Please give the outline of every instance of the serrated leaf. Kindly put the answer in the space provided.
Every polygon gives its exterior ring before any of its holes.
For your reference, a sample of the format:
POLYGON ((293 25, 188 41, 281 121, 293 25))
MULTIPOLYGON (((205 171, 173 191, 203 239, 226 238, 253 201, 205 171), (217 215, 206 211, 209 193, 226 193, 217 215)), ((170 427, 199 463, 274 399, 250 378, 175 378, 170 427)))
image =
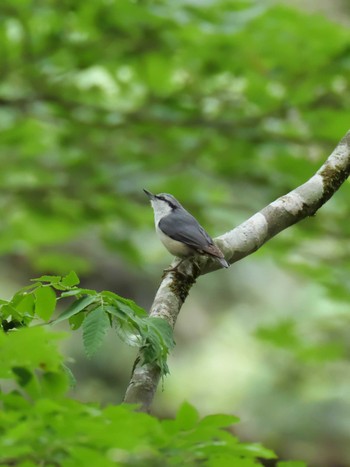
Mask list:
POLYGON ((83 323, 83 341, 85 350, 88 357, 90 357, 96 353, 96 352, 102 344, 105 335, 109 326, 109 320, 107 315, 102 306, 100 306, 95 309, 89 313, 83 323))
POLYGON ((46 321, 50 319, 55 309, 56 305, 56 295, 52 288, 47 286, 38 288, 34 293, 35 295, 35 313, 41 318, 46 321))
POLYGON ((111 314, 119 319, 124 319, 125 317, 125 313, 118 308, 120 307, 116 307, 111 305, 105 307, 105 311, 111 314))
POLYGON ((164 319, 155 317, 153 318, 140 319, 141 324, 139 327, 145 342, 142 347, 142 356, 145 363, 151 362, 156 362, 159 366, 163 376, 169 372, 167 364, 167 357, 171 349, 174 347, 175 343, 173 339, 173 331, 171 326, 164 319))
POLYGON ((67 287, 71 287, 79 284, 80 282, 80 281, 77 275, 74 271, 70 271, 70 273, 65 276, 61 281, 61 284, 67 287))
POLYGON ((115 328, 120 339, 128 345, 135 347, 141 347, 145 340, 144 336, 142 333, 142 320, 135 316, 126 314, 119 309, 111 306, 105 307, 105 311, 108 312, 108 316, 115 325, 115 328))
POLYGON ((57 323, 67 319, 82 311, 94 302, 95 302, 96 298, 95 296, 87 296, 81 298, 77 300, 55 320, 52 323, 56 324, 57 323))
POLYGON ((106 299, 111 304, 120 308, 124 312, 128 314, 132 312, 138 316, 144 317, 148 315, 146 311, 132 300, 124 298, 113 292, 107 291, 102 291, 100 294, 102 298, 106 299))
POLYGON ((73 373, 69 367, 63 363, 61 363, 61 367, 67 376, 68 377, 69 385, 72 389, 73 388, 76 386, 76 379, 73 373))
POLYGON ((118 300, 118 307, 123 311, 130 314, 130 310, 138 316, 141 317, 148 317, 148 315, 146 311, 141 307, 137 305, 134 301, 126 299, 122 300, 118 300))
POLYGON ((131 346, 136 347, 140 347, 144 341, 144 336, 142 336, 140 332, 140 328, 135 320, 131 319, 127 317, 125 318, 116 320, 116 329, 119 337, 122 341, 131 346))
POLYGON ((147 321, 148 326, 152 328, 156 331, 166 347, 169 352, 174 346, 175 344, 173 337, 173 330, 169 323, 165 319, 161 318, 153 317, 148 317, 146 323, 147 321))

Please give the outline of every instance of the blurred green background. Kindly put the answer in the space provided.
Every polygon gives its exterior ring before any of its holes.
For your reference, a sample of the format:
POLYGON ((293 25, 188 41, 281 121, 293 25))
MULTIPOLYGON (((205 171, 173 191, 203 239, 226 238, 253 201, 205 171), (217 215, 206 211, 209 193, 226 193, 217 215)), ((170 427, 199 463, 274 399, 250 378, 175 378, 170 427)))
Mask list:
MULTIPOLYGON (((200 221, 213 236, 220 235, 312 176, 350 126, 350 5, 346 2, 275 2, 244 0, 103 0, 2 0, 0 7, 0 206, 1 295, 5 298, 39 274, 65 274, 74 269, 85 287, 114 290, 149 309, 163 270, 172 259, 157 240, 153 226, 153 213, 141 188, 174 194, 200 221), (309 9, 290 9, 292 4, 309 9)), ((202 414, 222 411, 241 416, 240 436, 248 440, 258 440, 285 457, 308 460, 312 465, 337 467, 350 465, 350 354, 349 333, 350 259, 349 186, 348 182, 317 215, 284 232, 255 254, 227 270, 199 278, 183 308, 175 333, 177 345, 169 361, 171 373, 155 399, 154 410, 159 416, 171 416, 184 399, 194 403, 202 414)), ((65 352, 78 382, 72 396, 85 401, 121 402, 135 355, 111 334, 102 351, 90 361, 85 357, 77 333, 66 344, 65 352), (117 366, 112 355, 123 356, 125 367, 117 366)))

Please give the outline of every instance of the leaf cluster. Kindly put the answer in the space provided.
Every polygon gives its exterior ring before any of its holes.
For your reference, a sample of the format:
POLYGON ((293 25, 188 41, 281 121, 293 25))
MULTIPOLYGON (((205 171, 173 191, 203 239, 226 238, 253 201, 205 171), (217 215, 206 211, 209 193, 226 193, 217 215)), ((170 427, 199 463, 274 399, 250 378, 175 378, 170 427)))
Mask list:
MULTIPOLYGON (((155 361, 165 374, 167 353, 173 344, 172 333, 163 320, 148 318, 145 312, 133 302, 108 291, 99 293, 93 290, 78 288, 79 278, 72 272, 65 276, 42 276, 33 280, 33 284, 17 292, 11 300, 1 302, 2 328, 0 332, 0 351, 2 359, 0 370, 0 465, 16 465, 24 467, 57 465, 68 467, 76 465, 121 466, 168 466, 185 464, 190 466, 203 465, 214 467, 235 465, 245 467, 261 466, 260 459, 275 459, 274 453, 258 444, 241 443, 230 431, 230 426, 238 421, 237 417, 226 415, 212 415, 201 419, 194 407, 186 403, 180 408, 174 420, 159 420, 154 417, 135 411, 136 407, 124 405, 104 408, 67 399, 65 395, 74 378, 69 369, 65 366, 63 357, 58 348, 58 342, 66 335, 33 323, 38 319, 53 323, 69 320, 72 329, 83 328, 83 341, 90 356, 100 345, 107 328, 111 325, 116 328, 122 339, 132 344, 140 346, 144 361, 155 361), (63 300, 72 296, 76 300, 55 320, 51 320, 57 300, 63 300)), ((300 467, 304 464, 287 463, 284 467, 300 467)))
POLYGON ((33 280, 33 284, 23 288, 19 291, 8 301, 2 300, 0 306, 0 317, 3 331, 8 331, 29 325, 33 319, 39 319, 55 324, 68 319, 72 331, 82 327, 83 335, 83 341, 86 353, 90 358, 99 349, 109 328, 115 329, 120 339, 130 345, 140 348, 140 356, 142 363, 157 363, 163 376, 168 372, 167 359, 168 354, 174 345, 172 329, 164 319, 149 317, 146 312, 133 301, 122 297, 115 293, 108 291, 97 292, 97 291, 78 287, 79 280, 74 271, 65 276, 51 276, 45 275, 33 280), (74 298, 70 306, 55 319, 51 320, 58 300, 62 303, 62 300, 74 298))
MULTIPOLYGON (((29 467, 37 465, 59 465, 65 467, 80 465, 97 465, 103 467, 116 466, 172 466, 185 464, 189 466, 201 465, 211 467, 227 466, 250 467, 261 465, 259 459, 272 459, 276 457, 274 453, 258 444, 242 443, 226 429, 239 420, 235 417, 226 415, 213 415, 200 419, 195 409, 187 403, 183 404, 174 420, 158 420, 152 416, 136 412, 132 406, 110 406, 103 409, 69 399, 57 400, 40 398, 34 404, 25 400, 18 394, 13 393, 0 396, 3 409, 0 421, 0 461, 2 465, 13 464, 29 467)), ((304 463, 278 463, 282 467, 303 467, 304 463)))

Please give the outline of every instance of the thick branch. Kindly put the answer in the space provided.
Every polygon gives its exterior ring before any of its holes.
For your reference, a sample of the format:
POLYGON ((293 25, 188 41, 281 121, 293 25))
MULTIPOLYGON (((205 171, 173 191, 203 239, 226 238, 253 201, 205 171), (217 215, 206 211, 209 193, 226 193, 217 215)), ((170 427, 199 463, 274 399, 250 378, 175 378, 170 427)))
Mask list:
MULTIPOLYGON (((309 216, 314 215, 323 204, 330 199, 348 177, 350 173, 350 130, 315 175, 302 185, 271 203, 239 226, 216 239, 226 258, 231 264, 247 256, 255 251, 270 239, 283 230, 309 216)), ((191 261, 184 262, 180 273, 174 272, 166 275, 158 290, 150 312, 151 316, 156 316, 164 318, 174 327, 177 317, 190 289, 199 275, 214 271, 219 268, 218 263, 202 256, 199 260, 201 269, 197 269, 191 261)), ((127 389, 124 402, 133 403, 139 403, 143 411, 149 411, 160 377, 159 367, 153 364, 142 365, 139 358, 135 365, 131 380, 127 389)))

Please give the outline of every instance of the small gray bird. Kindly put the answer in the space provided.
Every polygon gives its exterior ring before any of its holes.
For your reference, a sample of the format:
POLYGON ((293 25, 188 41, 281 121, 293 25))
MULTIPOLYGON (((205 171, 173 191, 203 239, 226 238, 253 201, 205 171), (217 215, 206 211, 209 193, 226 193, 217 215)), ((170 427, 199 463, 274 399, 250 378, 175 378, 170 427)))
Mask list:
POLYGON ((184 259, 195 254, 207 255, 213 257, 225 268, 230 266, 225 259, 223 253, 214 243, 212 239, 202 226, 198 222, 172 195, 163 193, 155 195, 144 189, 143 190, 150 199, 154 214, 156 231, 160 239, 169 252, 173 255, 181 258, 183 260, 173 269, 177 269, 184 259))

